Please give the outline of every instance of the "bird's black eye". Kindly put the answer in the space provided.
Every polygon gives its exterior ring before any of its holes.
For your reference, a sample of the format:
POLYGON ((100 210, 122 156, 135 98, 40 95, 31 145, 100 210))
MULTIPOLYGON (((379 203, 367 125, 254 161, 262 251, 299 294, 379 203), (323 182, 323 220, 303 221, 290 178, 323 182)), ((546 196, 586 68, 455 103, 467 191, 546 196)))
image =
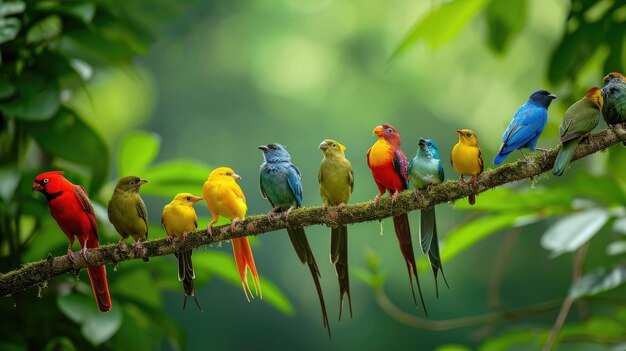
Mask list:
POLYGON ((472 134, 470 133, 466 133, 466 137, 468 137, 468 138, 472 136, 472 134))
POLYGON ((387 127, 386 132, 391 133, 393 132, 393 129, 392 128, 388 128, 387 127))
POLYGON ((225 173, 227 176, 231 176, 231 172, 227 172, 225 173))
POLYGON ((337 145, 338 144, 334 143, 333 142, 332 147, 337 147, 337 145))
POLYGON ((135 185, 136 183, 136 181, 135 180, 131 180, 130 183, 130 185, 135 185))
POLYGON ((191 201, 191 198, 192 197, 188 196, 185 198, 187 201, 191 201))
POLYGON ((43 183, 46 184, 49 182, 49 178, 45 178, 44 180, 43 178, 43 183))

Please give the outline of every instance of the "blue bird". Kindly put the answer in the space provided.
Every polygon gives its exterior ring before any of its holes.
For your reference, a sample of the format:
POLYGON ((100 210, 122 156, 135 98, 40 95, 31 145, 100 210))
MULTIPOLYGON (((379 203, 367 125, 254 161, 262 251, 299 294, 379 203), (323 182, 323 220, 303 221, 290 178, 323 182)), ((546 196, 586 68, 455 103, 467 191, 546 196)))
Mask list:
POLYGON ((502 144, 498 153, 493 161, 494 165, 500 165, 513 151, 518 150, 524 155, 523 148, 527 148, 532 151, 538 150, 547 151, 543 149, 536 149, 535 146, 547 122, 547 110, 553 100, 557 96, 545 90, 538 90, 533 93, 525 104, 518 109, 502 138, 502 144))
MULTIPOLYGON (((444 172, 436 143, 429 139, 424 139, 420 138, 416 155, 410 163, 407 171, 409 180, 413 187, 416 198, 419 190, 424 190, 431 186, 443 183, 445 179, 444 172)), ((420 221, 420 245, 423 253, 427 255, 435 278, 436 294, 438 298, 438 287, 437 276, 440 271, 446 285, 449 288, 446 278, 443 271, 440 255, 436 223, 435 208, 432 207, 421 210, 420 221)))
MULTIPOLYGON (((290 155, 281 144, 270 144, 257 147, 263 151, 264 161, 260 168, 260 187, 263 197, 269 201, 273 209, 268 216, 285 211, 287 216, 292 209, 301 207, 302 201, 302 189, 300 173, 297 167, 292 164, 290 155)), ((321 306, 323 317, 324 327, 328 329, 329 338, 332 338, 322 291, 319 279, 321 275, 303 228, 297 228, 287 227, 286 229, 292 244, 301 262, 308 265, 315 283, 321 306)))

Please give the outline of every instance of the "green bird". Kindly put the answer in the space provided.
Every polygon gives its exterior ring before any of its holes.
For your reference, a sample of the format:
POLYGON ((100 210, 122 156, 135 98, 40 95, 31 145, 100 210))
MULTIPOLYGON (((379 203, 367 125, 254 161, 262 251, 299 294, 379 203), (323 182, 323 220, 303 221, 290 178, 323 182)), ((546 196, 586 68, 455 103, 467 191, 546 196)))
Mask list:
MULTIPOLYGON (((324 203, 323 208, 326 209, 330 206, 344 206, 348 201, 353 190, 354 180, 352 166, 349 160, 344 156, 345 146, 331 139, 326 139, 318 146, 324 156, 319 169, 318 178, 320 186, 320 193, 324 203)), ((349 280, 348 263, 348 245, 347 226, 343 225, 331 228, 331 239, 330 254, 331 262, 334 264, 338 279, 340 292, 340 301, 339 320, 341 319, 344 297, 347 296, 348 300, 350 316, 352 319, 352 309, 349 280)))
POLYGON ((626 122, 626 77, 620 73, 616 72, 612 72, 605 76, 603 80, 605 84, 601 91, 604 103, 602 110, 604 119, 607 125, 614 125, 614 124, 626 122))
MULTIPOLYGON (((417 153, 410 163, 407 171, 409 180, 413 187, 416 198, 418 197, 419 190, 423 190, 433 185, 441 184, 445 180, 443 167, 439 156, 437 144, 432 140, 419 138, 417 153)), ((440 255, 436 223, 435 207, 432 207, 421 210, 420 221, 420 242, 423 253, 427 254, 435 280, 436 294, 438 298, 438 285, 437 276, 440 271, 446 285, 449 289, 448 283, 443 271, 440 255)))
MULTIPOLYGON (((138 249, 142 248, 141 240, 146 240, 148 236, 148 227, 147 210, 143 200, 139 194, 140 187, 149 181, 135 176, 125 176, 118 181, 112 196, 108 204, 108 217, 110 221, 121 236, 118 246, 124 251, 126 247, 124 240, 130 236, 134 238, 136 242, 133 248, 138 249)), ((143 260, 148 262, 148 257, 143 260)))
POLYGON ((571 161, 577 147, 583 138, 589 135, 593 129, 597 126, 602 117, 603 99, 600 89, 596 87, 589 89, 586 95, 567 109, 559 128, 560 134, 560 140, 562 145, 560 149, 553 167, 553 174, 561 176, 571 161))

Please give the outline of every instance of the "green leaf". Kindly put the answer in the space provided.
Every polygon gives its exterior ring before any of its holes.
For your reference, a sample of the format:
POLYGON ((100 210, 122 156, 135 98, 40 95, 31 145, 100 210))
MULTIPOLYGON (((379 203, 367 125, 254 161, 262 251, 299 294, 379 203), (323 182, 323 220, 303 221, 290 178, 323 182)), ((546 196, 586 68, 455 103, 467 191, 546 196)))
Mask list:
POLYGON ((468 210, 479 210, 493 212, 526 212, 541 211, 545 214, 546 210, 550 209, 554 210, 560 208, 564 210, 569 210, 573 199, 571 190, 556 187, 546 188, 524 189, 514 190, 510 188, 502 187, 498 187, 492 191, 481 193, 478 198, 476 205, 469 205, 467 201, 457 201, 455 204, 455 209, 468 210))
POLYGON ((621 254, 626 253, 626 240, 618 240, 620 241, 615 241, 609 244, 606 249, 606 254, 610 256, 620 255, 621 254))
POLYGON ((446 2, 436 8, 425 15, 417 21, 401 41, 394 51, 390 59, 391 62, 404 54, 411 47, 420 40, 425 40, 428 45, 434 49, 452 40, 468 22, 476 16, 488 4, 489 0, 457 0, 446 2))
POLYGON ((0 17, 4 17, 19 14, 25 11, 26 5, 24 2, 20 1, 11 1, 9 2, 4 2, 0 3, 0 17))
POLYGON ((435 351, 473 351, 468 347, 463 345, 455 344, 445 344, 447 345, 442 345, 436 348, 435 351))
POLYGON ((488 41, 492 49, 499 53, 504 52, 508 47, 512 39, 523 27, 525 23, 528 10, 528 0, 492 0, 487 7, 486 13, 486 17, 489 29, 488 34, 488 41))
MULTIPOLYGON (((231 255, 221 252, 207 251, 209 252, 199 252, 193 256, 193 262, 197 275, 199 270, 206 272, 201 274, 214 274, 223 279, 231 283, 236 287, 241 288, 241 283, 234 259, 231 255)), ((279 288, 264 277, 260 275, 260 280, 262 285, 263 299, 280 311, 288 315, 292 315, 294 310, 291 303, 285 295, 281 292, 279 288)), ((242 297, 245 300, 243 291, 241 291, 242 297)))
POLYGON ((572 252, 578 249, 595 235, 605 224, 608 220, 610 215, 605 209, 595 208, 574 213, 563 217, 550 227, 543 235, 541 241, 541 245, 546 249, 552 251, 554 257, 566 252, 572 252))
POLYGON ((15 94, 16 90, 16 89, 15 85, 10 82, 6 77, 2 77, 1 79, 0 77, 0 99, 7 99, 11 97, 15 94))
POLYGON ((46 17, 30 26, 26 38, 27 43, 37 43, 45 41, 49 41, 60 35, 62 29, 62 25, 60 17, 55 15, 50 16, 46 17))
POLYGON ((21 23, 19 19, 15 18, 0 18, 0 44, 10 41, 16 38, 21 28, 21 23))
POLYGON ((93 298, 78 294, 69 294, 71 295, 59 296, 57 300, 57 304, 60 310, 70 319, 81 326, 81 331, 84 337, 95 346, 97 346, 110 339, 118 330, 122 322, 122 318, 120 310, 115 308, 106 313, 99 312, 93 298))
POLYGON ((571 33, 566 33, 554 52, 549 63, 548 78, 552 85, 557 85, 567 79, 573 79, 578 76, 579 71, 603 42, 602 40, 598 40, 598 33, 602 33, 603 21, 587 24, 579 27, 571 33))
POLYGON ((41 148, 52 155, 80 164, 89 166, 92 171, 92 182, 90 188, 90 192, 96 192, 103 184, 108 174, 109 152, 109 148, 100 136, 91 127, 86 124, 69 108, 63 107, 52 120, 39 123, 28 123, 28 129, 33 137, 41 148))
POLYGON ((47 120, 53 117, 58 110, 60 105, 60 92, 58 84, 54 78, 32 71, 27 71, 19 77, 16 85, 17 91, 17 95, 12 99, 0 105, 0 110, 5 113, 8 117, 30 121, 40 121, 47 120))
POLYGON ((569 292, 569 297, 576 299, 583 297, 598 295, 598 294, 612 290, 624 284, 626 280, 626 266, 617 266, 607 273, 605 267, 600 267, 586 274, 572 285, 569 292))
POLYGON ((96 12, 96 5, 90 2, 78 3, 72 3, 40 2, 36 4, 36 9, 38 12, 51 13, 73 17, 84 23, 91 23, 96 12))
POLYGON ((482 344, 478 350, 481 351, 528 350, 540 350, 544 343, 548 333, 545 331, 538 330, 534 329, 513 330, 497 336, 488 338, 487 341, 482 344))
MULTIPOLYGON (((489 236, 500 231, 520 223, 525 225, 539 220, 541 218, 531 214, 525 213, 503 213, 494 215, 482 217, 472 221, 454 230, 447 235, 441 249, 441 259, 446 262, 468 249, 489 236)), ((419 268, 426 268, 427 262, 424 260, 424 267, 419 268)))
POLYGON ((154 160, 160 148, 160 139, 158 134, 140 131, 134 131, 124 136, 120 143, 118 155, 118 176, 121 177, 131 175, 135 175, 140 176, 144 171, 154 160))
POLYGON ((69 338, 65 337, 57 337, 47 342, 44 351, 74 351, 77 349, 76 348, 73 343, 69 338))
POLYGON ((204 183, 212 169, 206 165, 195 161, 177 160, 158 164, 145 170, 142 176, 151 182, 142 188, 142 194, 148 195, 161 196, 172 198, 176 194, 182 192, 188 192, 193 189, 199 189, 199 185, 204 183))

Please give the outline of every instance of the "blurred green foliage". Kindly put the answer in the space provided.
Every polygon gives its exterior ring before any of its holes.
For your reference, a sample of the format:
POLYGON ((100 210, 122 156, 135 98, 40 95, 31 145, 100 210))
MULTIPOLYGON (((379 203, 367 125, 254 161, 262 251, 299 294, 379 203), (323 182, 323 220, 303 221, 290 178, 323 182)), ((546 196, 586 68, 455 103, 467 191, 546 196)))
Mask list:
MULTIPOLYGON (((470 127, 478 133, 486 162, 491 159, 514 110, 536 89, 546 88, 558 94, 539 146, 553 146, 562 111, 608 71, 624 71, 624 29, 626 6, 623 1, 462 0, 421 2, 263 1, 1 1, 0 7, 0 272, 52 254, 63 254, 67 241, 50 218, 42 197, 31 194, 31 179, 42 170, 63 169, 72 181, 86 186, 95 205, 103 244, 119 239, 106 219, 106 202, 118 176, 134 173, 151 181, 142 191, 149 209, 150 238, 164 236, 158 225, 162 206, 178 191, 198 192, 212 166, 230 165, 241 175, 251 214, 270 210, 258 193, 257 174, 261 158, 254 146, 271 142, 285 143, 303 174, 305 205, 320 205, 316 181, 320 141, 331 136, 346 145, 355 170, 354 202, 371 199, 376 191, 364 161, 372 128, 385 121, 399 128, 407 155, 412 154, 419 136, 437 139, 443 159, 455 142, 455 129, 470 127)), ((228 244, 194 253, 198 297, 206 312, 202 315, 191 309, 181 313, 182 294, 173 257, 155 257, 148 263, 129 261, 107 270, 115 310, 109 314, 97 315, 84 271, 78 279, 68 275, 0 301, 0 311, 7 317, 0 325, 0 348, 8 350, 167 349, 226 349, 250 347, 317 349, 323 348, 477 350, 539 349, 546 341, 556 312, 486 327, 436 332, 412 329, 377 307, 372 292, 384 291, 403 308, 418 316, 409 301, 407 282, 389 221, 351 226, 351 266, 355 319, 332 324, 335 340, 329 344, 322 330, 315 293, 283 232, 254 239, 257 264, 263 280, 264 303, 244 303, 228 244)), ((438 209, 443 261, 452 288, 435 300, 426 260, 421 258, 422 282, 432 319, 445 320, 564 298, 583 299, 591 313, 571 314, 559 337, 559 350, 616 350, 624 346, 624 258, 626 254, 626 186, 623 177, 626 154, 621 146, 574 164, 563 179, 541 177, 481 194, 474 208, 461 201, 438 209), (582 278, 572 282, 571 254, 590 241, 582 278), (497 266, 503 269, 499 307, 486 306, 497 266), (504 261, 497 260, 506 232, 522 233, 504 261)), ((322 282, 331 318, 339 301, 334 273, 327 259, 328 228, 306 228, 324 278, 322 282)), ((207 210, 198 206, 201 227, 207 224, 207 210)), ((446 163, 447 178, 456 177, 446 163)), ((416 238, 416 213, 411 215, 416 238)))

